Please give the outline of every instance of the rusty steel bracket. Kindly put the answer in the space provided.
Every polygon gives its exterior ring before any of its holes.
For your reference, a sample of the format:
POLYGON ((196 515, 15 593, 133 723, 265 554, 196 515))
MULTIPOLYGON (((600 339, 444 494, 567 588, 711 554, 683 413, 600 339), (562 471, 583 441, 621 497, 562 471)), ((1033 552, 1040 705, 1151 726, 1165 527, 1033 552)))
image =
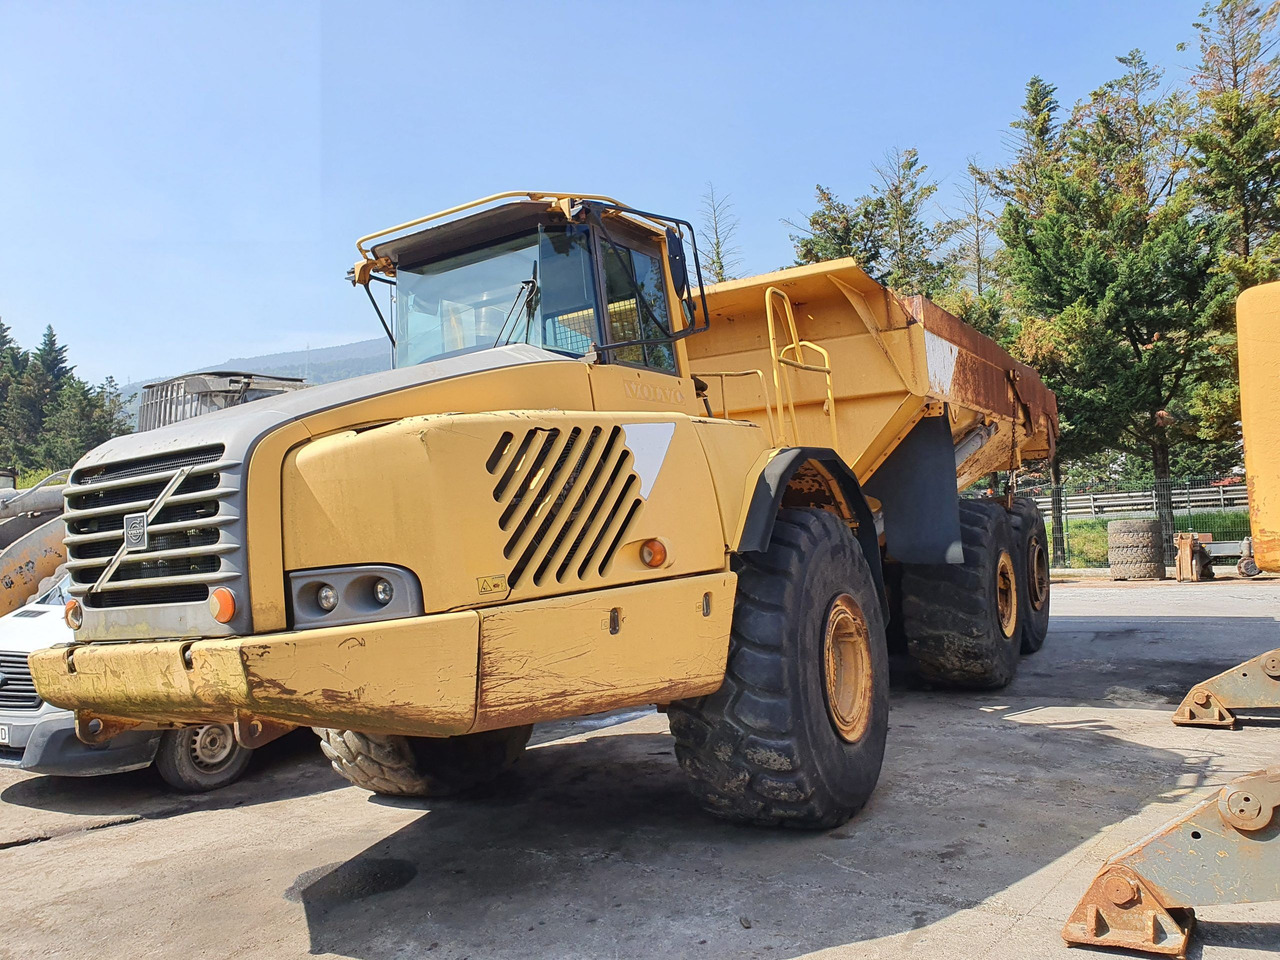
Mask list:
POLYGON ((1219 727, 1234 727, 1238 721, 1233 711, 1252 708, 1280 708, 1280 647, 1262 654, 1192 687, 1171 718, 1176 725, 1219 727))
POLYGON ((235 739, 243 748, 256 749, 296 729, 296 725, 260 717, 238 711, 233 726, 235 739))
POLYGON ((104 715, 78 710, 75 715, 75 732, 78 739, 85 744, 94 745, 103 743, 124 732, 138 728, 155 729, 157 725, 133 719, 104 715))
POLYGON ((1278 765, 1235 779, 1182 815, 1105 862, 1062 930, 1062 938, 1069 944, 1120 948, 1184 958, 1195 920, 1194 907, 1228 903, 1250 903, 1280 900, 1280 793, 1280 769, 1278 765))

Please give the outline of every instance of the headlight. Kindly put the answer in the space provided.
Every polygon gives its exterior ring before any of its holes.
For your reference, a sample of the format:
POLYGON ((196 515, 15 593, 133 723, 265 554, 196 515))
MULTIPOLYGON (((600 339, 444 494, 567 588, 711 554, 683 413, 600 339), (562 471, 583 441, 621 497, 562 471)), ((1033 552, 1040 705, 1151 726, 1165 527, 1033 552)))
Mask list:
POLYGON ((417 576, 410 570, 389 564, 363 564, 318 568, 289 572, 289 621, 294 630, 362 624, 401 618, 422 616, 425 612, 422 586, 417 576))

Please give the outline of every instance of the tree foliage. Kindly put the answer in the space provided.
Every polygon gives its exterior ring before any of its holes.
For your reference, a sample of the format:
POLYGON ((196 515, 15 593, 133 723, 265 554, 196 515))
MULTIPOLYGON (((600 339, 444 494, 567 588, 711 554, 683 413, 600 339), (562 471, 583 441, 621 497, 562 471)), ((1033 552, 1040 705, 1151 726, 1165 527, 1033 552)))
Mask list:
POLYGON ((707 189, 702 198, 702 233, 707 249, 700 252, 701 266, 707 280, 715 284, 734 278, 741 263, 740 250, 736 244, 736 235, 739 225, 739 221, 733 210, 730 195, 717 195, 714 184, 707 182, 707 189))
POLYGON ((949 221, 930 220, 930 205, 938 184, 926 176, 928 169, 914 148, 891 150, 875 169, 877 180, 869 193, 848 204, 839 200, 833 191, 819 184, 816 188, 817 208, 808 216, 806 225, 789 224, 802 232, 791 237, 795 246, 797 263, 811 263, 851 256, 869 275, 903 295, 940 296, 956 278, 955 255, 944 248, 954 231, 949 221))
POLYGON ((0 465, 17 469, 20 473, 49 472, 68 467, 93 447, 132 428, 124 400, 111 377, 95 388, 76 377, 67 361, 67 348, 59 343, 52 328, 47 328, 38 349, 24 352, 13 339, 7 326, 0 320, 0 465))

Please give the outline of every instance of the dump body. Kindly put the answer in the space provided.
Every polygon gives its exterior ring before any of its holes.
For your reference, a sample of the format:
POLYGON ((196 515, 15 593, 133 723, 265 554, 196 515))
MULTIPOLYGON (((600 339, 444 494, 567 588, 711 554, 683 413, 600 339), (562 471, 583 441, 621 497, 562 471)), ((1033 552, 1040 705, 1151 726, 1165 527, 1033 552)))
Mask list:
MULTIPOLYGON (((957 482, 961 490, 992 471, 1014 469, 1025 460, 1051 457, 1057 433, 1056 400, 1033 369, 1014 360, 996 344, 923 297, 897 298, 846 258, 715 285, 706 292, 711 315, 710 330, 687 341, 692 372, 708 382, 712 410, 780 429, 782 444, 833 446, 865 483, 923 417, 946 415, 956 446, 973 436, 957 466, 957 482), (829 356, 831 396, 824 373, 773 364, 770 347, 770 305, 776 342, 783 348, 789 341, 785 300, 789 300, 800 340, 824 349, 829 356), (719 372, 761 370, 760 377, 718 377, 719 372), (786 377, 794 396, 795 426, 788 417, 786 377)), ((808 366, 826 366, 817 350, 800 346, 808 366)))
POLYGON ((1280 573, 1280 465, 1275 452, 1280 446, 1280 282, 1254 287, 1241 294, 1237 307, 1241 415, 1254 560, 1260 570, 1280 573))

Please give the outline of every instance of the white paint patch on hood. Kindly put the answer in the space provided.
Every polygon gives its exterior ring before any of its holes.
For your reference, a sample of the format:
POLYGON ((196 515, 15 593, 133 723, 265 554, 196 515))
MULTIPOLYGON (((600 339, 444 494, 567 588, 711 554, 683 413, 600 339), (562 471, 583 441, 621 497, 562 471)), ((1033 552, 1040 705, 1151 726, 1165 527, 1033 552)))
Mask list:
POLYGON ((646 499, 664 463, 675 428, 675 422, 636 423, 623 425, 624 438, 628 448, 632 451, 635 471, 640 479, 640 496, 646 499))

